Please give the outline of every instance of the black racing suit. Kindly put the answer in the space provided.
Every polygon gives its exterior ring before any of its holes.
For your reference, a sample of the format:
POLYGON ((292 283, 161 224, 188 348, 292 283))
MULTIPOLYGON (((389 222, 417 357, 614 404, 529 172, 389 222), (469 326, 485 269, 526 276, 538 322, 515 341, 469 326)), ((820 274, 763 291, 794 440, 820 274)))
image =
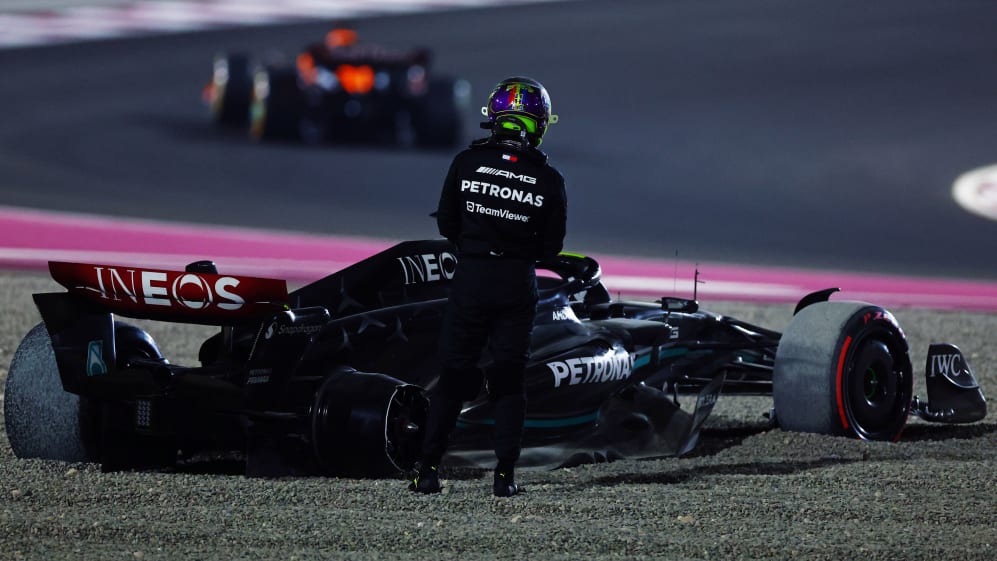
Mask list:
POLYGON ((485 377, 495 419, 495 451, 500 465, 509 468, 519 459, 526 405, 524 378, 538 296, 534 266, 537 259, 558 254, 562 248, 566 225, 566 199, 563 176, 548 163, 545 153, 517 142, 501 141, 494 137, 476 141, 454 158, 442 189, 437 216, 440 233, 457 245, 459 258, 446 311, 441 341, 441 371, 439 384, 431 390, 430 409, 423 450, 423 465, 438 466, 464 401, 475 398, 485 377), (486 344, 491 355, 491 367, 483 373, 478 365, 486 344))

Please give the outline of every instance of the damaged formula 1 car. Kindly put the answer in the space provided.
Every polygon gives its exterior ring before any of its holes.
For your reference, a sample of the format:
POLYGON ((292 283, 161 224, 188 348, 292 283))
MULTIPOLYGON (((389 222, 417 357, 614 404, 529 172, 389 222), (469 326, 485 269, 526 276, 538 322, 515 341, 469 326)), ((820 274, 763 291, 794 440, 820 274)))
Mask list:
MULTIPOLYGON (((52 276, 68 291, 33 295, 43 321, 28 333, 14 355, 6 383, 6 430, 16 456, 100 462, 105 470, 164 467, 202 452, 238 452, 249 475, 307 474, 381 476, 412 469, 419 451, 427 405, 425 389, 433 386, 438 370, 436 350, 448 285, 459 257, 447 240, 407 241, 288 294, 285 281, 219 274, 211 261, 194 262, 183 271, 51 262, 52 276), (220 326, 219 332, 201 343, 198 366, 181 366, 166 360, 151 335, 117 316, 220 326)), ((932 345, 927 354, 925 403, 913 396, 913 371, 904 334, 890 312, 873 304, 829 300, 834 288, 804 296, 784 334, 699 309, 696 300, 666 297, 655 303, 614 301, 600 280, 601 272, 595 259, 567 253, 539 263, 541 292, 527 373, 528 410, 521 465, 553 467, 606 459, 684 454, 695 446, 701 427, 721 394, 772 394, 775 420, 783 429, 879 440, 898 440, 910 414, 941 423, 970 423, 986 416, 986 402, 964 357, 954 345, 932 345), (679 396, 690 396, 691 405, 680 407, 679 396)), ((462 411, 445 464, 491 466, 491 415, 485 390, 462 411)))

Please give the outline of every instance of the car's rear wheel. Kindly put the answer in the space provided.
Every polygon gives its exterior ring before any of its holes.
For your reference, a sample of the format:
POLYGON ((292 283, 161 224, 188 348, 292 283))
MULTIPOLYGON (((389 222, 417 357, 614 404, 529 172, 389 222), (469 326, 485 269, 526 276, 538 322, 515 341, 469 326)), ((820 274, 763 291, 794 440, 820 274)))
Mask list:
POLYGON ((250 73, 249 60, 248 56, 244 54, 217 55, 214 60, 212 81, 209 87, 209 102, 214 121, 219 124, 233 126, 244 126, 248 123, 252 89, 252 77, 250 73))
POLYGON ((879 306, 858 302, 820 302, 799 310, 780 339, 773 375, 773 394, 775 415, 779 426, 785 430, 851 436, 868 440, 897 440, 906 425, 913 391, 913 373, 905 336, 892 314, 879 306))
POLYGON ((255 140, 299 140, 301 136, 301 122, 304 102, 299 82, 297 70, 293 67, 280 65, 272 65, 256 69, 253 76, 252 98, 250 112, 250 137, 255 140))
POLYGON ((16 350, 7 375, 4 398, 4 415, 6 432, 13 452, 18 458, 39 458, 72 462, 95 461, 95 457, 83 445, 89 423, 88 408, 81 408, 81 398, 63 389, 50 337, 44 324, 40 323, 30 330, 16 350))
POLYGON ((359 372, 349 368, 341 368, 330 374, 316 392, 312 410, 312 440, 313 450, 323 473, 337 476, 374 477, 394 474, 412 469, 419 456, 428 404, 421 388, 382 374, 359 372))
MULTIPOLYGON (((172 464, 176 456, 176 448, 171 439, 137 437, 121 427, 131 427, 135 416, 130 405, 78 396, 63 389, 50 336, 44 324, 37 324, 24 338, 15 353, 6 381, 4 401, 5 426, 13 453, 20 458, 37 458, 73 462, 100 462, 105 470, 138 467, 149 467, 172 464)), ((119 368, 135 358, 165 361, 151 338, 143 331, 129 324, 117 323, 115 332, 119 368)))

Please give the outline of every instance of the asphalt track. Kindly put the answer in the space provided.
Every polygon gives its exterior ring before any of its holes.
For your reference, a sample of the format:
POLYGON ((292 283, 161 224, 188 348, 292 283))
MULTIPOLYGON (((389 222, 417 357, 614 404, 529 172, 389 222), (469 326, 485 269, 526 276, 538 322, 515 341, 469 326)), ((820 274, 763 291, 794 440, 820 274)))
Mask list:
MULTIPOLYGON (((378 18, 359 22, 365 38, 399 46, 426 44, 437 51, 437 69, 468 78, 479 101, 497 79, 510 74, 534 75, 548 86, 561 119, 544 144, 568 180, 570 203, 568 248, 591 252, 708 261, 985 280, 997 280, 997 223, 961 210, 949 194, 958 175, 997 160, 997 72, 997 4, 990 1, 762 1, 724 2, 585 1, 378 18)), ((291 52, 328 28, 325 22, 115 40, 0 52, 0 205, 390 239, 430 237, 437 233, 429 217, 451 153, 368 147, 310 147, 252 144, 240 135, 213 130, 199 98, 215 51, 291 52)), ((476 116, 469 115, 468 134, 476 134, 476 116)))

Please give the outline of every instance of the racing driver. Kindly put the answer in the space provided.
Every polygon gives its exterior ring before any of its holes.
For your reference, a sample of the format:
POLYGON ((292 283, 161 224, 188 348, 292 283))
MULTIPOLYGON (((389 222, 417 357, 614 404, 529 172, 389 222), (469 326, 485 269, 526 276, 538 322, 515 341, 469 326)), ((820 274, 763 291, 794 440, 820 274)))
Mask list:
POLYGON ((423 494, 442 491, 437 469, 463 404, 477 396, 484 377, 495 420, 494 441, 497 464, 494 475, 493 495, 506 498, 520 492, 514 478, 514 466, 519 458, 526 407, 524 377, 538 296, 535 269, 535 260, 560 253, 566 229, 566 199, 563 176, 548 163, 547 155, 538 149, 548 126, 556 122, 547 91, 536 79, 513 77, 498 82, 481 111, 488 119, 481 125, 492 132, 487 138, 477 140, 454 158, 444 182, 437 213, 439 232, 456 245, 460 259, 453 278, 441 339, 441 372, 438 384, 432 390, 420 468, 409 489, 423 494), (477 366, 486 345, 493 361, 485 372, 477 366))

